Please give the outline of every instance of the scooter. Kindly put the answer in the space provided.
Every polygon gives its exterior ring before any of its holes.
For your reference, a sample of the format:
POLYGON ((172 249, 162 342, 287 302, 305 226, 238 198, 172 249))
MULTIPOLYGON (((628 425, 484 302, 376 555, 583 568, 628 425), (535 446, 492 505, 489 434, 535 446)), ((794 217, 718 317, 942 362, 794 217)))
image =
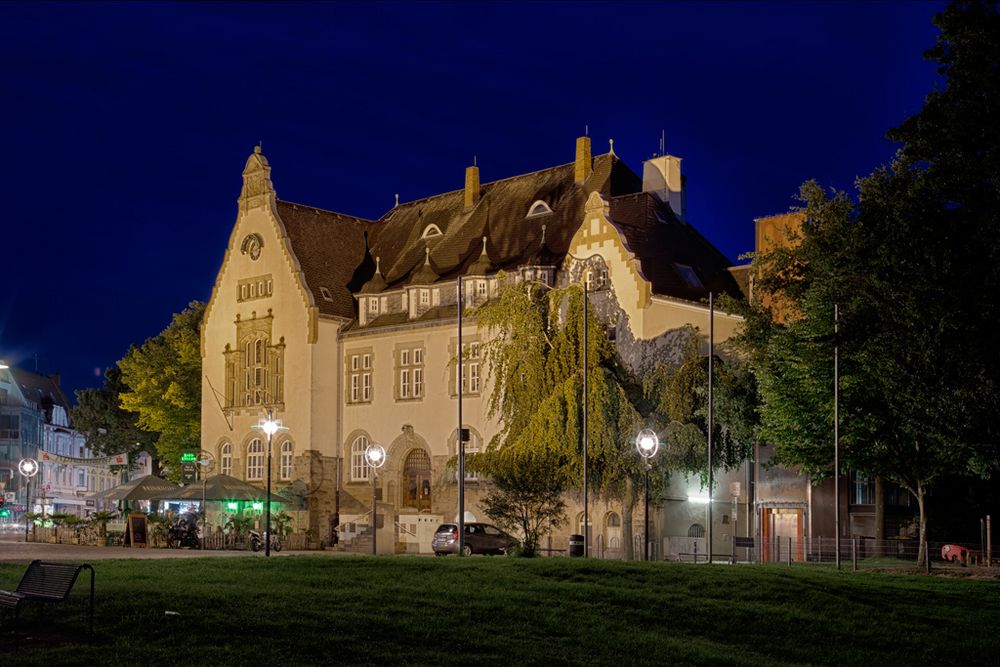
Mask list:
POLYGON ((176 524, 169 529, 167 540, 168 548, 181 548, 185 547, 196 548, 201 548, 201 542, 197 528, 189 527, 180 524, 176 524))
MULTIPOLYGON (((249 534, 250 546, 251 551, 258 552, 264 549, 265 544, 262 535, 256 531, 251 530, 247 533, 249 534)), ((281 552, 282 546, 280 539, 277 535, 271 534, 270 537, 270 549, 276 552, 281 552)))

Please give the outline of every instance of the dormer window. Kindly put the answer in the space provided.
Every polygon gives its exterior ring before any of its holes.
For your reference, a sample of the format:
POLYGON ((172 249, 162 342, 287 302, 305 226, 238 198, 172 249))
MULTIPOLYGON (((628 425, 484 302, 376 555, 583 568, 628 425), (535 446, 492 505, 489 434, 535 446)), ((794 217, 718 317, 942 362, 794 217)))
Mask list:
POLYGON ((695 289, 703 289, 703 284, 697 274, 691 266, 677 263, 674 264, 674 265, 678 273, 688 287, 695 289))
POLYGON ((326 287, 320 286, 320 292, 323 299, 329 301, 333 301, 331 291, 326 287))
POLYGON ((422 234, 421 238, 427 239, 443 235, 440 229, 437 225, 432 223, 427 226, 424 230, 422 234))
POLYGON ((376 298, 368 298, 368 310, 370 314, 377 315, 379 311, 379 300, 376 298))
POLYGON ((532 204, 526 217, 536 217, 552 213, 552 209, 544 201, 538 200, 532 204))

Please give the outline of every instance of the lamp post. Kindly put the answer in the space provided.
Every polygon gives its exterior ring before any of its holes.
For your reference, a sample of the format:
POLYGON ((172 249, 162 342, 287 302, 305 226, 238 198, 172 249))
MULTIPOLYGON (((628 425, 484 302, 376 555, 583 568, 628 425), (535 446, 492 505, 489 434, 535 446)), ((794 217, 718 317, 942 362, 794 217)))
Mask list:
POLYGON ((271 408, 267 409, 267 416, 259 421, 253 428, 264 432, 267 436, 266 469, 266 494, 265 517, 265 556, 269 558, 270 552, 271 534, 270 530, 271 508, 271 467, 272 445, 273 435, 280 430, 288 430, 282 424, 281 420, 274 420, 271 408))
POLYGON ((29 513, 30 501, 30 484, 31 478, 35 476, 39 469, 39 464, 35 459, 29 458, 19 460, 18 469, 19 473, 25 478, 25 510, 24 514, 25 524, 25 544, 28 540, 28 523, 27 514, 29 513))
POLYGON ((365 449, 365 457, 370 469, 372 493, 372 509, 371 513, 372 537, 372 556, 377 555, 377 515, 376 492, 376 471, 384 465, 386 458, 386 453, 384 448, 380 445, 376 443, 372 443, 365 449))
POLYGON ((638 452, 643 459, 644 467, 644 493, 644 560, 649 561, 649 543, 648 539, 649 529, 649 472, 651 468, 650 459, 658 452, 659 440, 657 435, 652 429, 643 429, 638 434, 635 441, 638 452))

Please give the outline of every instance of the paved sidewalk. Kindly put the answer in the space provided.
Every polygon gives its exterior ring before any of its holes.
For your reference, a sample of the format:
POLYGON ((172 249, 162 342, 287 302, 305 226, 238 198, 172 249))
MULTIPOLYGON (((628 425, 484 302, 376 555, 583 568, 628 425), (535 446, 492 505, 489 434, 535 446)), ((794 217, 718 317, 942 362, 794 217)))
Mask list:
MULTIPOLYGON (((102 547, 12 541, 8 539, 0 539, 0 562, 16 562, 27 563, 36 559, 55 561, 88 561, 112 559, 152 559, 205 557, 218 558, 264 558, 264 552, 253 553, 249 551, 148 548, 102 547)), ((282 557, 292 555, 337 556, 346 554, 329 550, 317 551, 284 551, 278 552, 272 551, 272 557, 282 557)))

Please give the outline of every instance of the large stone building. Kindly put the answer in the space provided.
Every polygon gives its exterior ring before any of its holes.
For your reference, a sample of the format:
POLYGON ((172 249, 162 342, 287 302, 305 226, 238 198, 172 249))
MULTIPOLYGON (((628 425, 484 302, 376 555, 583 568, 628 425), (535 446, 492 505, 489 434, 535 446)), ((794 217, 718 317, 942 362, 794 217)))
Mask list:
MULTIPOLYGON (((337 519, 347 538, 358 524, 367 525, 372 489, 363 453, 368 443, 380 442, 388 452, 387 465, 378 472, 379 522, 388 537, 378 543, 414 551, 428 551, 432 528, 442 519, 455 520, 458 508, 456 474, 446 464, 455 455, 458 392, 462 391, 464 423, 471 436, 465 450, 475 452, 498 431, 487 417, 488 371, 480 365, 477 323, 467 319, 463 327, 464 368, 456 373, 457 279, 461 275, 466 306, 480 304, 496 292, 498 272, 555 286, 584 281, 592 287, 591 304, 610 329, 625 362, 637 370, 679 356, 688 325, 708 336, 708 291, 738 293, 730 262, 687 221, 680 158, 660 155, 644 163, 641 178, 612 152, 592 157, 590 138, 580 137, 573 162, 483 184, 477 166, 467 167, 462 189, 394 206, 376 221, 280 200, 272 183, 270 165, 258 147, 246 161, 236 220, 203 322, 202 447, 217 456, 217 471, 262 484, 265 476, 265 442, 254 426, 269 406, 288 428, 273 439, 272 478, 276 488, 296 487, 306 499, 299 526, 326 538, 337 519)), ((602 502, 591 507, 592 543, 613 549, 621 545, 621 509, 602 502)), ((466 480, 466 507, 473 516, 484 519, 477 502, 484 482, 470 474, 466 480)), ((725 340, 739 323, 736 317, 716 312, 716 340, 725 340)), ((577 518, 566 532, 580 529, 577 518)))

